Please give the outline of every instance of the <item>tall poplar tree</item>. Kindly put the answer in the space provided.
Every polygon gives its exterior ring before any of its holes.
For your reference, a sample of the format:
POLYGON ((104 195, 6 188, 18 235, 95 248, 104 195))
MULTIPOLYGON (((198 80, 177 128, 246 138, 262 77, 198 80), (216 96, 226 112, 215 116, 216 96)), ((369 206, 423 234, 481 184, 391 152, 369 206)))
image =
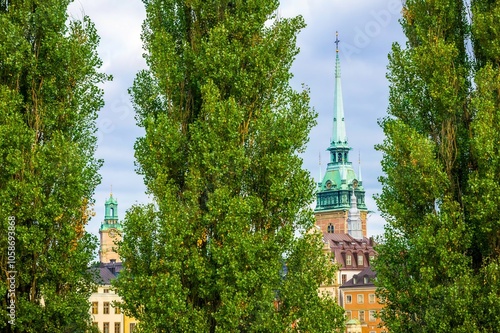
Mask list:
POLYGON ((86 17, 81 20, 68 20, 67 10, 70 0, 15 0, 0 2, 0 231, 0 265, 2 272, 0 282, 0 332, 83 332, 91 330, 88 298, 91 292, 92 280, 88 272, 95 252, 96 240, 83 229, 89 219, 94 189, 100 179, 97 172, 101 162, 94 158, 95 142, 95 121, 98 109, 103 106, 102 91, 97 85, 106 80, 107 76, 98 72, 101 62, 96 53, 98 37, 92 22, 86 17))
POLYGON ((500 1, 407 0, 403 8, 402 26, 407 38, 406 48, 395 44, 389 58, 389 77, 390 85, 389 116, 381 121, 387 139, 377 148, 384 153, 382 164, 386 176, 380 177, 384 188, 377 201, 387 223, 376 266, 381 297, 387 302, 381 316, 391 332, 497 332, 500 319, 500 165, 498 145, 500 141, 500 72, 500 35, 494 24, 500 19, 500 1))
POLYGON ((302 160, 298 155, 303 149, 316 116, 310 108, 307 90, 296 92, 289 85, 291 64, 297 52, 296 34, 305 25, 301 17, 287 19, 276 17, 278 0, 188 0, 144 1, 148 15, 143 27, 143 39, 149 69, 139 72, 131 90, 139 124, 147 133, 135 143, 138 168, 155 203, 131 208, 124 221, 124 238, 119 250, 125 266, 116 282, 126 310, 140 321, 141 332, 331 332, 342 326, 343 313, 332 297, 317 294, 319 285, 332 279, 334 268, 322 251, 321 236, 316 233, 304 233, 315 225, 310 207, 314 185, 310 176, 302 167, 302 160))

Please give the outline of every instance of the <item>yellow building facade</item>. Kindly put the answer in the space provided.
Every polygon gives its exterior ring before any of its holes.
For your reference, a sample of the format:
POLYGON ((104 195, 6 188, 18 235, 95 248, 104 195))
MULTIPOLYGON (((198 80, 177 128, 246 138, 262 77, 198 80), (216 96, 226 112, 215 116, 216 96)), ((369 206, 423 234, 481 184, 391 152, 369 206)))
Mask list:
POLYGON ((362 333, 382 333, 387 331, 379 317, 379 313, 383 306, 376 295, 376 287, 373 282, 376 276, 369 266, 358 274, 356 274, 339 288, 341 292, 341 304, 345 310, 346 320, 352 325, 346 325, 347 332, 356 330, 362 333))

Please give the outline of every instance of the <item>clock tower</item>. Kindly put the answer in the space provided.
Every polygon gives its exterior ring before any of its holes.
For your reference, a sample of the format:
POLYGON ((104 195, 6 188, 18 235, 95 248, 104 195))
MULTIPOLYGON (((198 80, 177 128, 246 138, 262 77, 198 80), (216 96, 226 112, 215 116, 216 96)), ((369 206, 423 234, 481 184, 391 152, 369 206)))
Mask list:
POLYGON ((337 43, 336 54, 335 79, 334 102, 332 136, 330 140, 330 145, 327 149, 330 154, 330 159, 323 179, 319 181, 316 196, 316 206, 315 210, 316 224, 325 233, 349 234, 357 239, 367 236, 366 222, 368 210, 365 204, 365 192, 362 182, 361 169, 356 173, 350 160, 349 155, 351 148, 348 143, 346 131, 341 84, 340 65, 338 45, 339 41, 337 33, 336 45, 337 43))
POLYGON ((123 227, 118 220, 118 207, 117 200, 113 197, 111 193, 109 198, 105 201, 105 217, 99 230, 100 238, 100 245, 99 258, 101 263, 121 262, 118 254, 116 251, 116 242, 121 241, 122 237, 123 227))

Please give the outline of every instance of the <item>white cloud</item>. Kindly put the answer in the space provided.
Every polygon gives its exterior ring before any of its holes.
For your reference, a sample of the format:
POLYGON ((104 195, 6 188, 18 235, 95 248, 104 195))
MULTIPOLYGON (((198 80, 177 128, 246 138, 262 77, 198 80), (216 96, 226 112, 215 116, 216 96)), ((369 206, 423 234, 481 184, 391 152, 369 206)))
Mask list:
MULTIPOLYGON (((401 0, 283 0, 280 9, 280 14, 283 18, 302 14, 308 25, 299 35, 298 44, 301 50, 292 69, 294 73, 293 86, 299 88, 303 82, 311 89, 311 106, 319 113, 318 124, 311 133, 307 151, 304 155, 304 165, 314 177, 318 177, 318 152, 322 152, 323 169, 329 156, 325 151, 329 143, 331 127, 333 104, 335 44, 335 31, 339 31, 341 43, 342 81, 349 142, 353 148, 350 159, 357 165, 358 151, 362 152, 363 183, 367 191, 367 203, 369 210, 377 211, 372 195, 380 190, 377 178, 381 174, 380 161, 381 155, 373 149, 374 144, 382 142, 384 134, 375 121, 385 115, 387 107, 388 85, 385 77, 388 53, 393 41, 402 40, 402 33, 398 23, 401 0)), ((99 51, 104 62, 103 71, 114 75, 114 81, 105 85, 106 106, 101 112, 99 120, 102 135, 98 155, 107 161, 101 171, 103 178, 102 183, 95 192, 97 217, 92 221, 90 231, 96 232, 103 215, 104 200, 109 196, 109 187, 111 183, 120 206, 120 216, 135 202, 147 202, 147 198, 141 176, 135 174, 133 162, 133 144, 136 137, 142 133, 135 125, 134 115, 127 92, 138 70, 146 66, 142 58, 141 25, 146 13, 141 0, 79 0, 71 5, 70 12, 76 17, 81 17, 81 9, 95 22, 101 41, 99 51)), ((382 233, 383 220, 377 212, 370 215, 368 229, 369 236, 382 233)))

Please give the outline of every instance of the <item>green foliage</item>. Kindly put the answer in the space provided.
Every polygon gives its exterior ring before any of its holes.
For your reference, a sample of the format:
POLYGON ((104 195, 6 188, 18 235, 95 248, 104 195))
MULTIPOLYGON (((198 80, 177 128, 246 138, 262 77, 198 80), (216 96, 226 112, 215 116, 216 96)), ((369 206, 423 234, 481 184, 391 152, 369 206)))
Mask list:
MULTIPOLYGON (((8 323, 7 303, 10 297, 2 297, 0 312, 0 330, 4 332, 82 332, 91 330, 88 299, 93 284, 88 269, 96 248, 96 239, 85 232, 84 227, 90 217, 93 191, 100 180, 97 170, 102 163, 93 157, 95 146, 95 121, 98 109, 103 106, 102 91, 97 84, 107 80, 107 76, 96 71, 101 64, 96 52, 98 37, 91 21, 86 17, 81 21, 67 22, 67 9, 69 1, 0 1, 0 166, 0 230, 7 231, 11 220, 15 222, 14 240, 15 246, 15 326, 8 323)), ((6 271, 10 269, 7 256, 9 238, 6 231, 0 234, 0 264, 2 271, 0 294, 6 295, 9 288, 6 271)))
POLYGON ((500 133, 499 58, 498 45, 500 40, 493 23, 500 19, 500 5, 498 1, 476 0, 470 4, 466 1, 438 0, 434 1, 408 0, 403 9, 402 27, 408 38, 406 49, 395 43, 390 58, 388 79, 391 83, 389 117, 381 121, 387 139, 377 148, 384 153, 382 164, 385 175, 381 179, 383 191, 376 201, 388 222, 376 265, 380 296, 386 300, 386 306, 382 313, 382 318, 391 332, 496 332, 500 315, 499 273, 500 237, 498 180, 500 175, 499 151, 500 133), (467 45, 472 39, 472 50, 466 51, 467 45), (468 20, 466 12, 473 14, 468 20))
POLYGON ((139 73, 131 90, 139 124, 147 134, 135 144, 138 169, 155 201, 154 205, 132 207, 125 219, 124 239, 119 247, 125 266, 115 284, 125 302, 124 310, 139 320, 141 332, 278 332, 300 330, 304 332, 331 332, 342 325, 342 312, 331 297, 317 295, 319 284, 334 275, 316 237, 311 236, 295 237, 313 227, 314 221, 310 208, 314 186, 298 155, 304 148, 315 114, 309 107, 308 91, 296 92, 289 87, 290 67, 298 50, 295 45, 296 34, 304 25, 302 18, 278 19, 274 14, 279 2, 270 0, 236 1, 145 1, 147 15, 143 35, 149 69, 139 73))

